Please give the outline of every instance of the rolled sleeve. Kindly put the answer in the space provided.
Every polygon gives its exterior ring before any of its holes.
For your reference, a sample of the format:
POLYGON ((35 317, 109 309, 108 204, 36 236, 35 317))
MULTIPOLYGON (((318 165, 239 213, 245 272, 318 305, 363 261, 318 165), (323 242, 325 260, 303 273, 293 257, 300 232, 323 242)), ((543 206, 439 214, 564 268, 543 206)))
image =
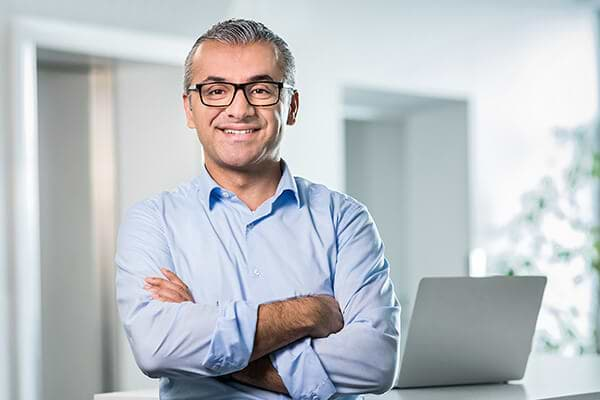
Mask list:
POLYGON ((248 365, 253 349, 253 344, 256 330, 258 310, 258 304, 251 303, 240 301, 234 301, 221 310, 208 351, 205 362, 206 365, 211 367, 220 374, 226 374, 240 370, 248 365))
POLYGON ((335 394, 336 390, 333 384, 323 366, 319 358, 311 346, 311 338, 305 338, 273 353, 270 356, 273 366, 277 371, 287 389, 290 396, 294 399, 328 399, 335 394))

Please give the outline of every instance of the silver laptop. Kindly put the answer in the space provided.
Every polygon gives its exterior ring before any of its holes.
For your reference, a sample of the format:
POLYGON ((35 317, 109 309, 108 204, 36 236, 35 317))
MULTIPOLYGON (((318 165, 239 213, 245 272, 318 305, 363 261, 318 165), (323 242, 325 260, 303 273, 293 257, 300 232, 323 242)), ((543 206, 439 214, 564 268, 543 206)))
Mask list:
POLYGON ((530 276, 514 277, 456 278, 423 278, 420 283, 402 356, 399 376, 395 387, 401 388, 501 382, 523 378, 531 348, 534 331, 546 282, 546 277, 530 276))

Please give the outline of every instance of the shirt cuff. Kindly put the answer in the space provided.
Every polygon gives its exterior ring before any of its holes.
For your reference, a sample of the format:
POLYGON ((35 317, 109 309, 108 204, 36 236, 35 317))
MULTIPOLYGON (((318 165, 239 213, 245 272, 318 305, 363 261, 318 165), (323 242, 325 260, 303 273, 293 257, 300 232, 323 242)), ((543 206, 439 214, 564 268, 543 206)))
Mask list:
POLYGON ((206 367, 222 375, 228 374, 242 369, 248 365, 253 349, 258 313, 258 304, 249 303, 244 301, 233 301, 220 309, 215 328, 206 357, 205 362, 206 367))
POLYGON ((318 356, 311 345, 311 338, 305 338, 289 345, 281 349, 270 354, 270 358, 273 366, 278 372, 292 399, 328 399, 335 394, 336 390, 323 366, 318 356))

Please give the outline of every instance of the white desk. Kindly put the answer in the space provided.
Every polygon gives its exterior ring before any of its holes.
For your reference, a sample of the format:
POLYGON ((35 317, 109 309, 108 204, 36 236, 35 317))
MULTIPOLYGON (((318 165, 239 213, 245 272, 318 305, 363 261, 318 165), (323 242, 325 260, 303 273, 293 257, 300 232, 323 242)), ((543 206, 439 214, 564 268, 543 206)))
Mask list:
MULTIPOLYGON (((553 356, 534 356, 530 359, 524 379, 507 384, 485 385, 393 390, 383 395, 366 395, 365 399, 410 400, 464 400, 468 399, 503 400, 534 400, 556 398, 563 400, 571 399, 576 400, 593 400, 600 399, 600 356, 589 356, 574 358, 564 358, 553 356)), ((158 389, 152 390, 98 394, 94 396, 94 400, 158 400, 158 389)))

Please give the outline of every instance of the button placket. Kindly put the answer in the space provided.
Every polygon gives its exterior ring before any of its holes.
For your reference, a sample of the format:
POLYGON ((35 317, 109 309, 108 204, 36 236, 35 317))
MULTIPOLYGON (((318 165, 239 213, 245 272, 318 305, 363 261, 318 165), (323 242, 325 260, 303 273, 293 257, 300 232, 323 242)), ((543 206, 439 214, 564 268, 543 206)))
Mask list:
POLYGON ((259 278, 261 275, 261 271, 259 267, 254 264, 254 259, 252 250, 252 246, 250 245, 251 237, 250 233, 252 232, 256 225, 256 220, 249 220, 246 225, 246 243, 248 251, 248 271, 250 275, 254 278, 259 278))

